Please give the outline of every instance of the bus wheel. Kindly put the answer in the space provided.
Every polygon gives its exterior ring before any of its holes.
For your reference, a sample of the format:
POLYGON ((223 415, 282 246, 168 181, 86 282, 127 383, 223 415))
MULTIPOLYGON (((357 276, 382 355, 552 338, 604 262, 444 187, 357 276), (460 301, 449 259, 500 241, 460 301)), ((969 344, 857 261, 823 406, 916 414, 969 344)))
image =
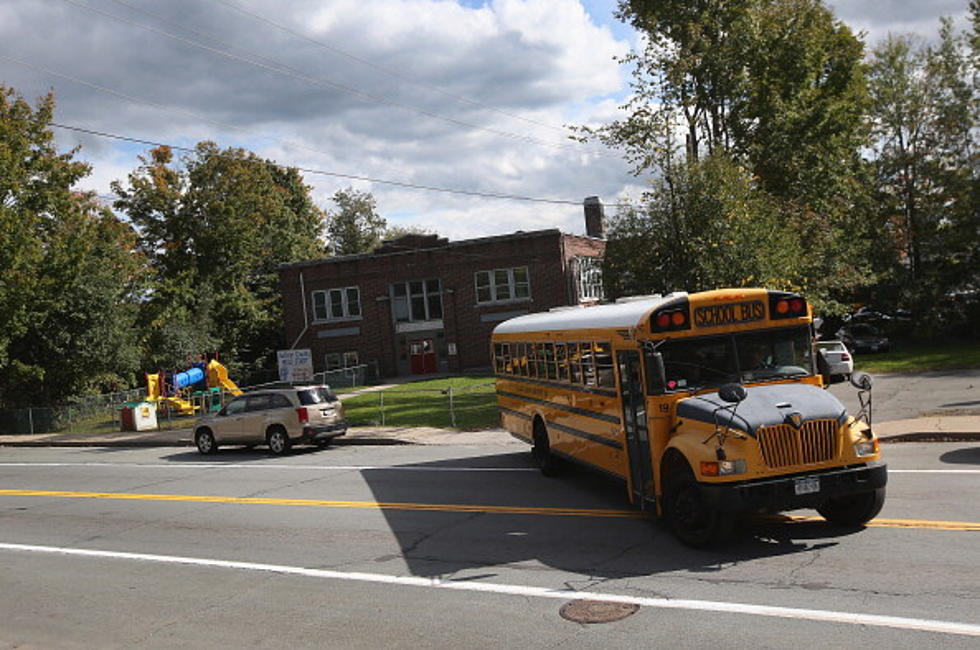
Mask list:
POLYGON ((533 462, 545 476, 554 476, 558 473, 557 460, 550 452, 550 445, 546 428, 544 424, 541 420, 536 420, 534 425, 533 442, 531 453, 533 462))
POLYGON ((685 467, 676 469, 667 478, 664 494, 664 505, 665 516, 673 532, 684 544, 697 548, 711 547, 724 541, 732 532, 736 513, 719 511, 705 502, 697 483, 689 469, 685 467))
POLYGON ((828 522, 839 525, 848 526, 856 526, 865 524, 879 514, 883 506, 885 497, 885 488, 881 487, 871 491, 828 500, 819 506, 817 510, 828 522))

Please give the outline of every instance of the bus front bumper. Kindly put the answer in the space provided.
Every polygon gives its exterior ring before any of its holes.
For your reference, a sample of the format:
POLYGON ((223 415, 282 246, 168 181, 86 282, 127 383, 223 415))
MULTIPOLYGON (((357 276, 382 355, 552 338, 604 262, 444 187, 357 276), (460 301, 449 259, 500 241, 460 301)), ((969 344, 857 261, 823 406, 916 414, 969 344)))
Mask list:
POLYGON ((766 510, 777 511, 816 507, 828 499, 871 491, 885 486, 887 481, 887 467, 885 463, 875 461, 862 465, 782 477, 734 483, 718 484, 699 483, 705 502, 712 507, 725 511, 743 511, 766 510))

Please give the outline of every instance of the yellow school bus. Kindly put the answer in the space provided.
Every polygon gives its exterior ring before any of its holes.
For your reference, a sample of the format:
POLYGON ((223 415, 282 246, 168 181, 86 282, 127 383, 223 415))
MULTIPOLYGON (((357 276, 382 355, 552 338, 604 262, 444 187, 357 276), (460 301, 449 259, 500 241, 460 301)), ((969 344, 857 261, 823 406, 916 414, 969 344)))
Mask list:
MULTIPOLYGON (((664 516, 679 539, 692 546, 712 545, 727 537, 739 512, 775 512, 812 506, 831 523, 859 526, 875 517, 883 506, 887 471, 867 414, 854 417, 826 388, 830 376, 820 374, 813 339, 811 306, 800 295, 752 287, 623 299, 608 305, 566 308, 517 317, 498 324, 491 338, 501 424, 516 437, 532 444, 532 459, 544 474, 553 474, 563 458, 577 462, 626 481, 630 501, 664 516)), ((870 377, 865 376, 856 385, 870 391, 870 377)))

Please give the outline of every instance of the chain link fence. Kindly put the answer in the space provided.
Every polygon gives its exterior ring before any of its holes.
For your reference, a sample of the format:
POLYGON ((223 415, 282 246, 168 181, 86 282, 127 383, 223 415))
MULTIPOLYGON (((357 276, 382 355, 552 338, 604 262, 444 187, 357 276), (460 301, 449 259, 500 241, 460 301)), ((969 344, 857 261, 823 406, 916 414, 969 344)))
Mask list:
POLYGON ((499 426, 499 419, 494 381, 472 385, 439 389, 426 389, 394 388, 364 393, 344 401, 345 415, 353 426, 421 426, 469 430, 489 428, 499 426))
MULTIPOLYGON (((0 433, 5 435, 77 432, 98 432, 119 431, 122 426, 122 411, 127 406, 146 401, 147 391, 145 387, 97 395, 72 398, 67 405, 52 407, 34 407, 0 410, 0 433)), ((187 426, 201 414, 216 410, 233 396, 229 391, 223 389, 219 391, 204 391, 193 394, 188 400, 195 408, 195 416, 181 415, 163 406, 156 411, 158 428, 165 429, 187 426)), ((327 384, 334 388, 352 388, 364 386, 369 373, 367 364, 327 372, 315 373, 313 383, 327 384)), ((280 385, 280 381, 239 387, 244 391, 280 385)))
POLYGON ((34 407, 0 410, 0 434, 29 434, 73 431, 118 430, 120 425, 120 411, 125 404, 143 401, 146 397, 146 388, 139 388, 98 395, 72 398, 67 405, 52 407, 34 407))

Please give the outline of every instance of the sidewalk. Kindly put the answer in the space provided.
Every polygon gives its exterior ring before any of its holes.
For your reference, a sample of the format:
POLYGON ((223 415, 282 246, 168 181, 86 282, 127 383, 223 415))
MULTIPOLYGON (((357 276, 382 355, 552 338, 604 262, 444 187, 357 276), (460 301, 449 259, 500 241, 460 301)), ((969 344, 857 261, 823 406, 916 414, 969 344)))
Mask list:
MULTIPOLYGON (((59 433, 26 435, 0 435, 0 447, 154 447, 193 446, 193 430, 188 428, 167 431, 115 432, 93 434, 77 433, 59 433)), ((474 431, 463 431, 418 427, 353 427, 345 435, 334 440, 334 445, 404 445, 411 444, 434 445, 459 444, 523 444, 501 429, 474 431)), ((936 416, 884 422, 873 425, 883 443, 917 441, 980 441, 980 416, 936 416)))
MULTIPOLYGON (((163 431, 82 433, 62 433, 7 435, 0 435, 0 447, 154 447, 193 446, 193 429, 187 428, 163 431)), ((522 444, 505 431, 498 429, 475 431, 461 431, 419 427, 353 427, 343 436, 334 439, 331 445, 397 445, 420 444, 498 444, 507 443, 522 444)))

